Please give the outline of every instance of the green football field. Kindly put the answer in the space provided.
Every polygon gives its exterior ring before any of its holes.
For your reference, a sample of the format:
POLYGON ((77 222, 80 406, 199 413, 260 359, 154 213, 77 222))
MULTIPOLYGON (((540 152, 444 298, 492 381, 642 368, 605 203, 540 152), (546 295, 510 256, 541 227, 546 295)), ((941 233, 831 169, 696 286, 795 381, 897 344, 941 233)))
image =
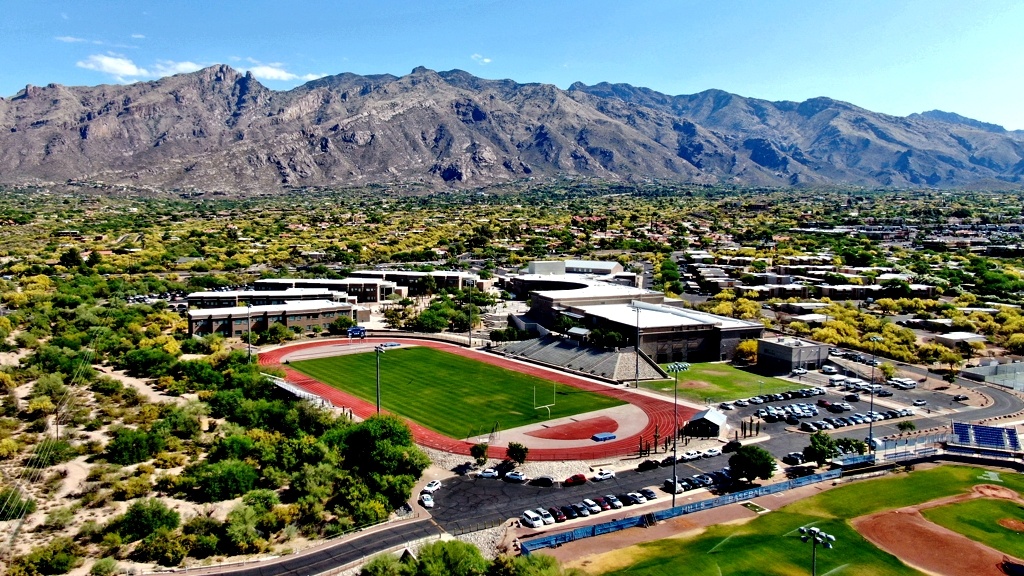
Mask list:
MULTIPOLYGON (((689 370, 678 373, 679 387, 679 396, 701 403, 715 403, 734 400, 769 393, 779 393, 811 386, 809 382, 804 385, 776 378, 762 376, 741 370, 726 363, 718 362, 691 364, 689 370)), ((672 379, 641 382, 640 386, 671 396, 675 380, 674 375, 672 379)), ((662 364, 662 369, 667 368, 668 364, 662 364)))
MULTIPOLYGON (((389 348, 380 358, 380 369, 382 408, 415 421, 426 427, 453 438, 464 438, 488 433, 496 423, 502 430, 548 420, 548 410, 534 407, 553 403, 550 414, 553 419, 621 405, 622 401, 426 347, 389 348)), ((372 403, 376 402, 376 354, 372 352, 290 362, 291 367, 321 381, 372 403)))
MULTIPOLYGON (((686 567, 686 574, 724 574, 792 575, 809 573, 811 548, 799 539, 799 527, 813 525, 837 537, 833 550, 818 549, 817 574, 848 575, 906 575, 921 574, 865 540, 850 524, 851 519, 870 513, 916 504, 969 491, 974 484, 998 483, 1020 493, 1024 492, 1024 478, 1015 473, 998 473, 999 481, 993 481, 986 470, 963 466, 944 465, 937 468, 887 476, 881 479, 858 482, 826 491, 818 495, 766 513, 745 524, 712 526, 698 536, 654 541, 619 551, 625 561, 617 561, 613 556, 606 561, 616 569, 591 571, 596 574, 615 574, 639 576, 681 573, 678 567, 686 567)), ((953 525, 949 527, 985 544, 1009 552, 1004 535, 991 536, 991 524, 1008 510, 1001 509, 985 513, 984 527, 974 532, 953 525)), ((937 508, 932 511, 949 516, 956 513, 937 508)))

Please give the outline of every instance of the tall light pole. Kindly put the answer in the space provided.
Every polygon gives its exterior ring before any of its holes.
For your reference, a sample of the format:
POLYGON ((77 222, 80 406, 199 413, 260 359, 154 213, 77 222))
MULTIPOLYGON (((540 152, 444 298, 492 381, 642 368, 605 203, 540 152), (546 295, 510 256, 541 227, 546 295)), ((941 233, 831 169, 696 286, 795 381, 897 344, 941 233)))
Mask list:
POLYGON ((385 349, 383 345, 375 345, 376 359, 376 411, 379 415, 381 408, 380 378, 380 356, 385 353, 385 349))
POLYGON ((636 306, 636 331, 635 354, 635 388, 639 388, 639 370, 640 348, 640 308, 636 306))
MULTIPOLYGON (((677 452, 677 444, 679 432, 678 419, 678 373, 690 369, 690 364, 675 362, 667 365, 667 371, 675 374, 674 399, 673 397, 674 407, 674 422, 673 445, 673 480, 678 486, 678 479, 676 474, 677 452)), ((676 486, 672 486, 672 507, 675 508, 676 498, 676 486)))
POLYGON ((835 537, 822 531, 816 527, 802 527, 798 529, 801 534, 801 540, 806 543, 809 542, 812 544, 812 576, 816 576, 816 548, 819 544, 828 549, 832 549, 835 537))
POLYGON ((251 331, 251 310, 252 306, 251 302, 246 302, 247 312, 247 334, 248 346, 247 344, 248 361, 251 365, 252 360, 252 356, 251 331))
MULTIPOLYGON (((875 366, 877 357, 874 347, 872 347, 872 366, 870 387, 869 391, 870 397, 870 401, 869 414, 870 418, 869 423, 869 438, 868 436, 869 451, 873 452, 875 451, 873 433, 873 427, 874 417, 873 404, 876 393, 874 387, 875 366)), ((882 342, 883 338, 875 336, 869 338, 869 341, 873 343, 882 342)))

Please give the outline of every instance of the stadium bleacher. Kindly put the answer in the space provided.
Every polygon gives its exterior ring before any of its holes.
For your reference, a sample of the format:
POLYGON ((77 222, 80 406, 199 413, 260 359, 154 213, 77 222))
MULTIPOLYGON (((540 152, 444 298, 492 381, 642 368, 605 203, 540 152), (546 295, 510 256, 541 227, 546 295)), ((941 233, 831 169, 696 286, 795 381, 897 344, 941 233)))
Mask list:
POLYGON ((1021 447, 1019 438, 1015 428, 1007 428, 959 422, 954 421, 952 424, 953 436, 950 443, 959 445, 974 447, 980 449, 1011 451, 1020 451, 1021 447))

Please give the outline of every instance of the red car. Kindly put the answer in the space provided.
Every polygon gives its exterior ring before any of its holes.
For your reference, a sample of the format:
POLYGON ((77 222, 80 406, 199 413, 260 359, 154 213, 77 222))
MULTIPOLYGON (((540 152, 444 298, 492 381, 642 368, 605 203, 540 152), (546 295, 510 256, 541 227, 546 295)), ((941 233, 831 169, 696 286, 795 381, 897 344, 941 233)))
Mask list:
POLYGON ((587 479, 586 475, 582 474, 576 474, 564 479, 566 480, 562 483, 566 486, 582 485, 586 483, 587 479))

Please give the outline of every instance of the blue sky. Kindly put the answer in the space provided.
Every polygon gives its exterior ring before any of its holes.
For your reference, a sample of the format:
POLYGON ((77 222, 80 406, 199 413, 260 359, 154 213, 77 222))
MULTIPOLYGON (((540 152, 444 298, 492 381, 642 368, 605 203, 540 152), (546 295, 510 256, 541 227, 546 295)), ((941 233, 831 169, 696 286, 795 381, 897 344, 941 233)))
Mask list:
POLYGON ((573 82, 623 82, 677 95, 715 88, 768 100, 798 100, 825 95, 880 112, 903 115, 937 108, 1024 130, 1024 3, 1018 0, 756 1, 621 0, 563 1, 374 0, 354 1, 96 1, 0 0, 0 96, 11 97, 27 84, 89 85, 146 80, 222 62, 254 73, 267 87, 284 90, 321 75, 345 72, 406 74, 419 64, 435 70, 462 69, 485 78, 509 78, 519 82, 545 82, 565 88, 573 82))

